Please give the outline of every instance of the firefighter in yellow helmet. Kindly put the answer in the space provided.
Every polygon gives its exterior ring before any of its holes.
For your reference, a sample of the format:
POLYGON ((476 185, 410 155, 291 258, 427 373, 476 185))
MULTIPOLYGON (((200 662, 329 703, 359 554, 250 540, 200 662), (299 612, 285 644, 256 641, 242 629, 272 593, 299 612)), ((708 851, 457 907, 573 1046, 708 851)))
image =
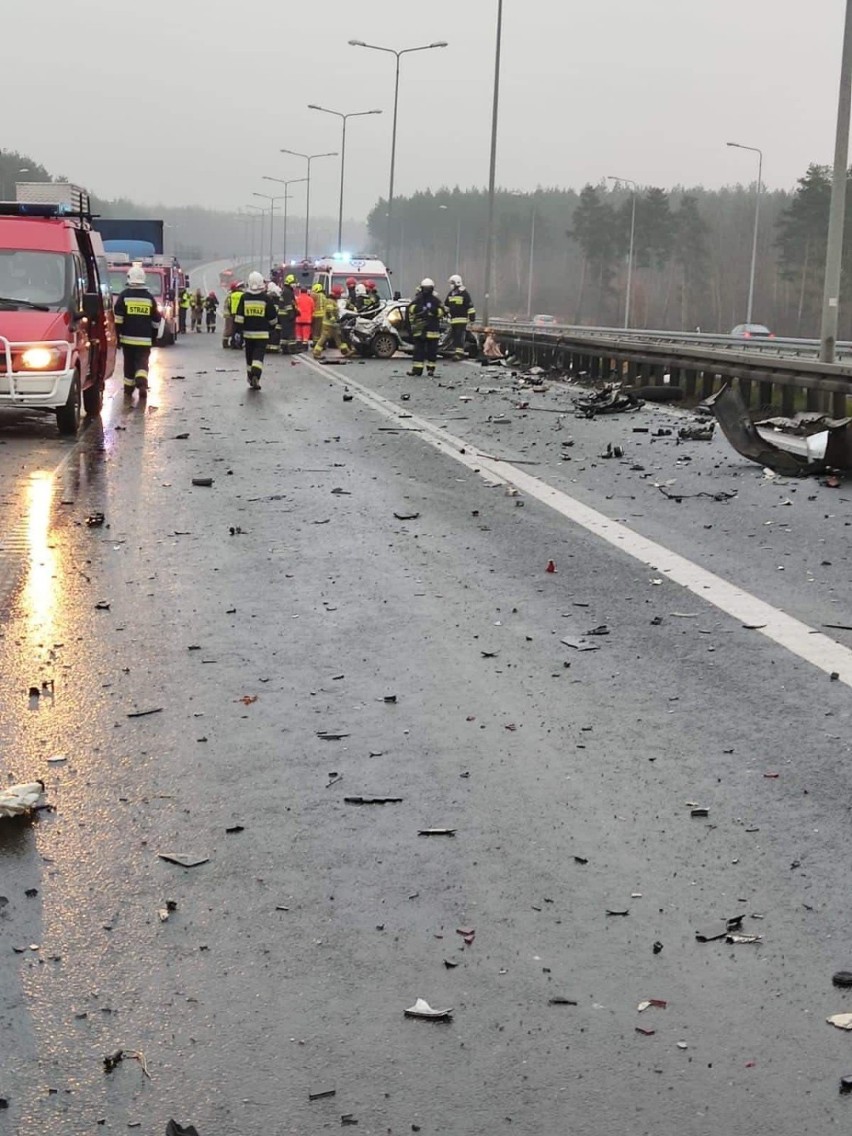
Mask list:
POLYGON ((314 301, 314 309, 312 318, 311 337, 313 344, 317 343, 321 337, 325 304, 326 299, 322 283, 317 282, 312 285, 311 293, 314 301))
POLYGON ((351 349, 343 337, 340 325, 339 301, 343 295, 343 291, 338 285, 332 288, 331 296, 326 298, 323 309, 321 334, 312 351, 315 358, 320 358, 327 343, 331 342, 334 346, 339 348, 342 355, 346 356, 351 353, 351 349))
POLYGON ((297 314, 295 287, 297 283, 296 277, 288 273, 280 289, 280 294, 278 298, 278 310, 279 322, 281 330, 280 335, 281 351, 286 354, 295 349, 296 338, 295 333, 295 325, 297 314))

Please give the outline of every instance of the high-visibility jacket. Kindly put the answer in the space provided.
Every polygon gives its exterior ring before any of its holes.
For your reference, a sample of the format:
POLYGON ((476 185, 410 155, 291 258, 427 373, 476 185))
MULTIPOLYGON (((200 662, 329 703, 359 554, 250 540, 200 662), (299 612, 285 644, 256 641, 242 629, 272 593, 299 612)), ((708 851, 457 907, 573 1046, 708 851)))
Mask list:
POLYGON ((440 321, 446 313, 438 296, 431 292, 418 291, 408 309, 408 318, 413 338, 424 338, 431 339, 440 337, 440 321))
POLYGON ((243 294, 240 290, 234 290, 229 295, 228 300, 229 308, 231 315, 236 315, 240 300, 243 294))
POLYGON ((181 308, 187 309, 191 306, 192 300, 192 295, 186 288, 180 293, 179 304, 181 308))
POLYGON ((476 313, 470 294, 466 289, 453 288, 448 294, 445 302, 451 324, 465 324, 474 320, 476 313))
POLYGON ((125 288, 117 299, 114 310, 115 320, 121 346, 138 346, 151 347, 158 336, 160 317, 155 300, 146 287, 125 288))
POLYGON ((304 325, 309 325, 312 321, 315 307, 313 298, 309 292, 302 291, 296 296, 297 318, 297 323, 304 325))
POLYGON ((323 327, 330 327, 337 326, 339 323, 340 313, 338 300, 332 297, 324 297, 323 298, 324 303, 322 309, 323 327))
POLYGON ((361 309, 361 314, 367 316, 377 310, 381 305, 381 301, 379 297, 376 293, 370 293, 363 299, 361 309))
POLYGON ((268 340, 272 329, 277 326, 278 318, 277 308, 274 300, 267 293, 242 293, 234 319, 235 325, 242 330, 244 339, 249 340, 268 340))

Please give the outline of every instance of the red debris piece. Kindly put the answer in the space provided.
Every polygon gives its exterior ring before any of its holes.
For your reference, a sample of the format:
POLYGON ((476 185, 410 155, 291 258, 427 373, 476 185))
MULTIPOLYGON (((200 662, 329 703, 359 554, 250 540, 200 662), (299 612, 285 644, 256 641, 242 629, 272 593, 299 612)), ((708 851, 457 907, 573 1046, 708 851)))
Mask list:
POLYGON ((654 1036, 657 1031, 653 1029, 649 1029, 637 1026, 635 1029, 636 1032, 643 1036, 654 1036))
POLYGON ((474 928, 457 928, 457 933, 463 937, 466 945, 473 945, 476 933, 474 928))
POLYGON ((545 571, 548 573, 556 573, 557 570, 555 561, 551 559, 552 560, 548 560, 547 565, 545 571))
POLYGON ((776 772, 766 772, 762 775, 767 779, 778 779, 780 776, 780 774, 776 772))

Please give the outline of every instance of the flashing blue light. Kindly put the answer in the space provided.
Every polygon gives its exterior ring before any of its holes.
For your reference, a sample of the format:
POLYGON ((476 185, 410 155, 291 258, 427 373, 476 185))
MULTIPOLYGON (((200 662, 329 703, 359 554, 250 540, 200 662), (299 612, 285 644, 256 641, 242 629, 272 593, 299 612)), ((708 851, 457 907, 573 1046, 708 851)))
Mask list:
POLYGON ((333 257, 334 260, 348 262, 351 258, 351 254, 347 252, 341 252, 335 253, 333 257))

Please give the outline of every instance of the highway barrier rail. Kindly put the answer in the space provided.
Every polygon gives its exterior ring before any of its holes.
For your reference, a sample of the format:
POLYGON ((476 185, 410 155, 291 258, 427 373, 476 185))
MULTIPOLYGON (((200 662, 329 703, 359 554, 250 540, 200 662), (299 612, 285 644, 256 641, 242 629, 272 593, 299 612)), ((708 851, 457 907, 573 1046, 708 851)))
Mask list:
POLYGON ((753 338, 625 329, 576 327, 495 319, 491 321, 504 347, 526 364, 553 367, 583 379, 605 381, 619 380, 634 386, 668 383, 683 389, 686 400, 706 399, 725 383, 736 380, 746 406, 780 406, 782 413, 789 415, 801 408, 802 396, 808 410, 828 411, 837 418, 847 416, 847 398, 852 397, 852 343, 837 344, 837 362, 830 364, 819 361, 819 341, 777 338, 753 338))

